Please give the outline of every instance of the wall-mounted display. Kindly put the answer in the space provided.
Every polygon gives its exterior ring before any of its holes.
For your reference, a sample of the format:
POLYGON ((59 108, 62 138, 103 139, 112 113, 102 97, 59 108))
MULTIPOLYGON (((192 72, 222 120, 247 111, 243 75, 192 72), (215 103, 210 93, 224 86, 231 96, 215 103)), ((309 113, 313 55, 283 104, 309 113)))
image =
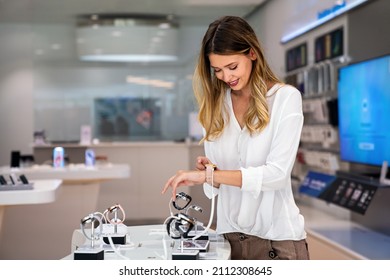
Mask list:
POLYGON ((340 155, 342 160, 350 162, 372 165, 381 166, 384 161, 390 162, 390 149, 387 147, 390 142, 390 126, 386 116, 390 107, 390 55, 387 55, 356 63, 339 68, 338 93, 339 127, 340 143, 340 155))
POLYGON ((304 43, 292 48, 291 48, 286 51, 286 69, 287 71, 291 71, 307 65, 307 45, 308 44, 304 43))
POLYGON ((142 140, 155 138, 160 136, 160 118, 160 103, 159 99, 151 98, 99 98, 95 99, 95 133, 97 138, 113 140, 125 140, 136 138, 142 140))
POLYGON ((343 32, 343 28, 340 28, 325 34, 315 39, 315 61, 316 63, 324 60, 333 58, 338 57, 344 54, 343 32))

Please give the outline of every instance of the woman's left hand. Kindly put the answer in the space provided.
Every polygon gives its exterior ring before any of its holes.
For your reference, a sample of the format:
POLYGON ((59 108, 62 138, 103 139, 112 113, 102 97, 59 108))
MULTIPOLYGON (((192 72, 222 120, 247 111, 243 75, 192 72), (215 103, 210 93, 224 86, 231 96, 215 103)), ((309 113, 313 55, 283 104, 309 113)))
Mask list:
POLYGON ((192 186, 205 183, 206 178, 206 176, 204 171, 187 171, 179 170, 178 172, 167 181, 162 191, 163 195, 168 189, 168 188, 172 188, 172 199, 175 200, 176 198, 176 190, 178 187, 185 186, 192 186))

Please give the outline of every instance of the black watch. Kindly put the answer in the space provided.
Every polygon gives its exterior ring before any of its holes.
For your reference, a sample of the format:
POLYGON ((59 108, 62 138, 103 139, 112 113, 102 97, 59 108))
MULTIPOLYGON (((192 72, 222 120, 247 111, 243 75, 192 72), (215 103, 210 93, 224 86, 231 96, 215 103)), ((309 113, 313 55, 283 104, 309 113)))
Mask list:
POLYGON ((174 201, 172 201, 172 203, 175 208, 175 209, 180 210, 186 209, 192 200, 191 196, 183 192, 179 192, 181 193, 176 194, 176 197, 174 201), (178 200, 179 199, 184 201, 184 205, 183 206, 179 205, 178 200))

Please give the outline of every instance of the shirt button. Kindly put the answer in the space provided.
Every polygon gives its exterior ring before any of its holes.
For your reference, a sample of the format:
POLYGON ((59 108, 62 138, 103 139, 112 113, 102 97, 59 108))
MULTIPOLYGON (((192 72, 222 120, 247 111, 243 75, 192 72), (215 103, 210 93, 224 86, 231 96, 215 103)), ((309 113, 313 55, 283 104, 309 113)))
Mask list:
POLYGON ((246 239, 246 237, 242 234, 239 235, 239 240, 242 241, 246 239))
POLYGON ((276 253, 273 251, 269 251, 269 256, 272 260, 273 259, 276 257, 276 253))

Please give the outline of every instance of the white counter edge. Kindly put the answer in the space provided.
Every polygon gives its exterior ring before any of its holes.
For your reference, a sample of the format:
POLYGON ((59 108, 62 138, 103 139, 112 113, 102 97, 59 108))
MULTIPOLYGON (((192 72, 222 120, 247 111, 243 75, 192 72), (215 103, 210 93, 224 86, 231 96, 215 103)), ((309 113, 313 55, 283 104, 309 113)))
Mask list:
POLYGON ((51 203, 56 200, 59 193, 62 180, 37 180, 30 183, 33 183, 34 189, 30 190, 24 190, 2 191, 0 193, 0 206, 15 205, 36 204, 51 203))

